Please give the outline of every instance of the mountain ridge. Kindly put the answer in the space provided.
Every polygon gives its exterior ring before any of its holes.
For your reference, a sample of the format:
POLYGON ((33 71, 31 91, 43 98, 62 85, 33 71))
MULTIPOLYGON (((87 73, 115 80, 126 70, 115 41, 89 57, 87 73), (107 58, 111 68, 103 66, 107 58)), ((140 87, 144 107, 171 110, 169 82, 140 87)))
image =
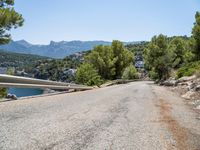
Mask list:
MULTIPOLYGON (((93 49, 95 46, 100 45, 111 45, 112 42, 100 40, 88 41, 82 41, 78 40, 70 41, 61 41, 57 42, 53 41, 50 41, 50 43, 46 45, 32 44, 28 42, 25 40, 20 40, 16 41, 12 41, 8 44, 4 45, 0 45, 0 49, 11 52, 27 54, 32 54, 37 55, 50 57, 55 58, 63 58, 77 52, 85 51, 93 49)), ((139 43, 139 41, 137 42, 124 42, 124 44, 134 44, 139 43)))

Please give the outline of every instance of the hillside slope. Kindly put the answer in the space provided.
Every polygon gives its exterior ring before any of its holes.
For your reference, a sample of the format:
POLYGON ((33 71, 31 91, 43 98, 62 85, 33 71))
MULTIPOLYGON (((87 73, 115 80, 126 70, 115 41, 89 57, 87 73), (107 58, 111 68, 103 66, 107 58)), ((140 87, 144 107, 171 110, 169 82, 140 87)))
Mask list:
POLYGON ((29 66, 36 63, 36 62, 44 60, 50 59, 49 57, 45 57, 36 55, 26 54, 22 54, 18 53, 8 52, 1 50, 0 51, 0 67, 23 67, 29 65, 29 66))

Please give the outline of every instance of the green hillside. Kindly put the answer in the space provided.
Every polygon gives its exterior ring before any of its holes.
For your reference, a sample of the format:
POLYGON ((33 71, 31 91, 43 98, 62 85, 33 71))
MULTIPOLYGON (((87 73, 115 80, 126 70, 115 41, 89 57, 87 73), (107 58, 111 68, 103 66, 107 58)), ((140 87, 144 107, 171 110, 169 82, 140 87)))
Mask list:
POLYGON ((48 60, 46 59, 51 59, 51 58, 40 56, 28 54, 20 54, 18 53, 6 52, 2 50, 0 50, 0 67, 8 67, 23 68, 27 66, 31 66, 35 64, 39 61, 48 60))

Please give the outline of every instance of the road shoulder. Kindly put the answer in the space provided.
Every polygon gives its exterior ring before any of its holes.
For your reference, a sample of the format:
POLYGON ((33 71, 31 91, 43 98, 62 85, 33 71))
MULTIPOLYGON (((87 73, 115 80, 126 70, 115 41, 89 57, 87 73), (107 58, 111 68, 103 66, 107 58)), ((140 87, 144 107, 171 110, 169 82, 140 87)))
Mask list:
POLYGON ((155 106, 159 108, 160 112, 160 117, 159 121, 161 125, 165 126, 175 141, 175 143, 169 146, 176 147, 177 149, 186 150, 191 149, 191 150, 195 149, 196 150, 200 149, 200 142, 199 144, 200 138, 200 121, 198 118, 198 113, 191 109, 184 99, 180 98, 178 94, 168 90, 167 88, 154 85, 152 85, 153 92, 156 96, 157 97, 157 101, 155 101, 155 106))

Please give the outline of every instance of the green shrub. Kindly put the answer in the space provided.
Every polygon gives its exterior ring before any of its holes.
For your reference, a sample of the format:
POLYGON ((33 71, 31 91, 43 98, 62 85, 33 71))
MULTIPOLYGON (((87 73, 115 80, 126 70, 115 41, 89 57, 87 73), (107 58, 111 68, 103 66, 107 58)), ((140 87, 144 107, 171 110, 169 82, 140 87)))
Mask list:
POLYGON ((5 88, 0 88, 0 98, 2 98, 6 97, 7 93, 7 89, 5 88))
POLYGON ((91 65, 87 63, 82 64, 77 70, 76 75, 76 81, 77 83, 86 85, 91 86, 96 85, 98 86, 102 84, 104 82, 101 79, 101 78, 98 74, 96 69, 91 65))
POLYGON ((154 80, 157 80, 159 78, 158 73, 157 74, 153 68, 150 72, 149 70, 149 77, 154 80))
POLYGON ((122 78, 123 79, 129 79, 127 80, 134 79, 138 79, 139 77, 138 73, 136 69, 133 65, 129 65, 131 66, 126 67, 123 73, 122 78))
POLYGON ((177 79, 182 77, 185 76, 190 76, 194 74, 200 70, 200 61, 196 61, 198 62, 192 62, 185 65, 179 68, 176 74, 176 77, 177 79))

